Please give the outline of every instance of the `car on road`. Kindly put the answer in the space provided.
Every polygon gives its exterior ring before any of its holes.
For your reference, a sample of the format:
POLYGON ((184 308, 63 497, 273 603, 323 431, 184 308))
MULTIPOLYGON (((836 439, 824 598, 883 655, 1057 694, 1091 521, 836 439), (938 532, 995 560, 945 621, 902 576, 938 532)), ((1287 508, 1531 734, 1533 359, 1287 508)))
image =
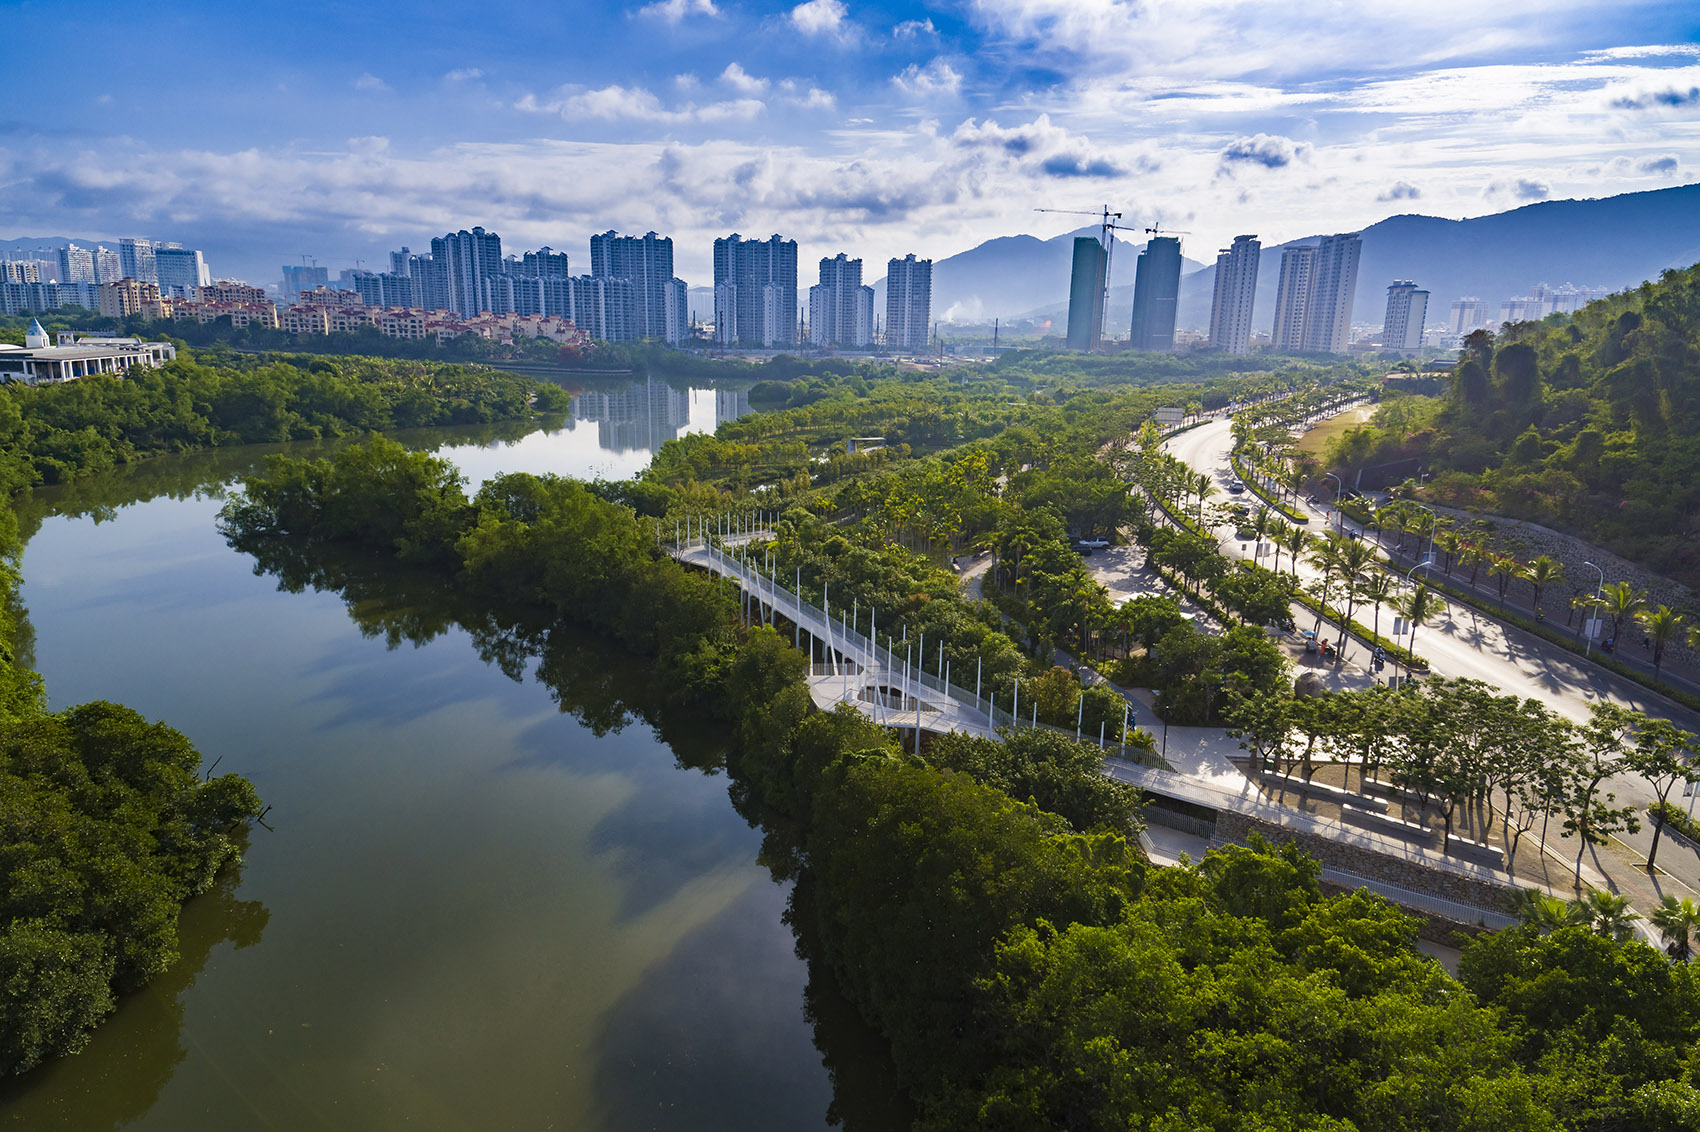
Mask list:
POLYGON ((1078 542, 1078 546, 1082 548, 1100 549, 1109 547, 1109 540, 1101 538, 1095 538, 1093 539, 1083 539, 1078 542))
POLYGON ((1236 479, 1230 482, 1228 486, 1228 491, 1232 494, 1239 494, 1244 492, 1245 488, 1244 483, 1236 479))

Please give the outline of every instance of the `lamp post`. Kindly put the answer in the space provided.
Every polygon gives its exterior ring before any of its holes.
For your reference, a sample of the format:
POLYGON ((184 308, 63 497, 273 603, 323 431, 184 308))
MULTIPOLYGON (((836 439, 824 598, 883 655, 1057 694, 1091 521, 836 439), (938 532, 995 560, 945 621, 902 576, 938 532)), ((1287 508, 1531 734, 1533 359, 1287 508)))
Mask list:
MULTIPOLYGON (((1596 569, 1599 575, 1599 579, 1595 596, 1594 606, 1591 611, 1594 615, 1596 630, 1598 623, 1598 610, 1603 591, 1603 568, 1589 561, 1585 561, 1582 565, 1596 569)), ((1585 657, 1591 656, 1591 649, 1592 633, 1588 633, 1585 642, 1585 657)))
POLYGON ((1335 517, 1337 530, 1343 530, 1343 522, 1340 513, 1339 506, 1340 498, 1343 488, 1343 484, 1338 475, 1331 473, 1324 473, 1327 477, 1335 480, 1336 486, 1335 502, 1334 503, 1336 515, 1335 517))

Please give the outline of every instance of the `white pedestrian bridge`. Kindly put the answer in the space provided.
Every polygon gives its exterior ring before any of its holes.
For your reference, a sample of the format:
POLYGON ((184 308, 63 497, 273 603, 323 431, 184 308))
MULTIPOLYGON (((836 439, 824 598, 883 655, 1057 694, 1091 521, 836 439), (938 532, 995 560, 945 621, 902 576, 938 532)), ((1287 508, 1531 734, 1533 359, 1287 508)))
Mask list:
MULTIPOLYGON (((685 538, 669 550, 679 561, 728 577, 740 585, 750 621, 772 625, 779 619, 793 626, 794 642, 811 656, 809 683, 812 699, 821 708, 850 703, 879 724, 905 731, 941 733, 954 732, 996 738, 1000 729, 1021 726, 1041 726, 1033 716, 1018 720, 1019 693, 1013 689, 1001 705, 975 674, 973 691, 955 681, 946 662, 942 674, 925 670, 921 657, 927 646, 925 639, 881 643, 853 627, 848 610, 830 608, 830 593, 823 593, 820 606, 801 597, 798 585, 789 586, 758 568, 758 563, 743 553, 744 546, 768 533, 756 531, 724 539, 685 538)), ((1135 761, 1151 756, 1119 742, 1113 746, 1121 757, 1135 761)), ((877 613, 869 610, 869 629, 878 636, 877 613)))
MULTIPOLYGON (((926 641, 881 643, 855 629, 844 609, 833 610, 824 592, 820 606, 802 598, 798 582, 789 585, 760 569, 760 559, 747 553, 749 545, 771 538, 769 530, 753 529, 736 533, 680 536, 667 550, 680 561, 738 582, 749 621, 773 626, 779 620, 791 623, 795 643, 812 657, 809 684, 813 702, 824 709, 848 703, 879 724, 897 729, 901 735, 950 732, 997 738, 1001 730, 1042 725, 1026 715, 1014 692, 1001 705, 980 686, 972 692, 953 681, 947 665, 942 675, 922 670, 918 657, 926 641)), ((1436 872, 1510 888, 1518 882, 1497 868, 1468 861, 1396 837, 1352 827, 1267 799, 1248 780, 1240 790, 1227 789, 1220 780, 1177 771, 1155 753, 1119 742, 1105 745, 1107 775, 1144 791, 1219 813, 1232 813, 1436 872)), ((1410 909, 1500 928, 1511 921, 1501 910, 1462 905, 1376 879, 1366 878, 1325 866, 1323 877, 1349 888, 1366 887, 1410 909)), ((1047 728, 1089 742, 1096 737, 1047 728)), ((870 614, 870 630, 877 635, 877 616, 870 614)))

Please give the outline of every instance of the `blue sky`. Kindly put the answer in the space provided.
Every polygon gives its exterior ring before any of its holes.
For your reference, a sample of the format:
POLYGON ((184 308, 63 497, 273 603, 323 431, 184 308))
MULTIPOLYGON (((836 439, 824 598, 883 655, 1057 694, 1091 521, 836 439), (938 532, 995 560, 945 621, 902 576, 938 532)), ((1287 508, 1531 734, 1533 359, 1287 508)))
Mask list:
POLYGON ((1116 207, 1132 222, 1188 230, 1187 254, 1202 260, 1241 231, 1271 242, 1364 225, 1394 212, 1476 216, 1547 198, 1604 196, 1700 179, 1700 4, 1601 0, 1249 3, 1226 0, 986 0, 933 4, 660 0, 647 4, 417 2, 390 6, 307 0, 285 5, 0 0, 0 33, 35 62, 14 72, 0 126, 0 237, 148 235, 203 247, 214 272, 270 282, 303 252, 336 270, 449 230, 483 223, 515 251, 548 243, 588 266, 588 235, 608 228, 673 235, 682 276, 706 283, 712 238, 732 231, 797 237, 804 262, 843 250, 882 267, 892 254, 947 255, 999 234, 1055 235, 1078 222, 1032 209, 1116 207))

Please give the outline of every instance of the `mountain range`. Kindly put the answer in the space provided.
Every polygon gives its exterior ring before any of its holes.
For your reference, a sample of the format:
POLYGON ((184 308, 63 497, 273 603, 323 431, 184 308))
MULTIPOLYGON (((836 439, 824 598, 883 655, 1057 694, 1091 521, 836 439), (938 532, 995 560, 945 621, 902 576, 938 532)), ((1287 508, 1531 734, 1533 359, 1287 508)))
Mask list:
MULTIPOLYGON (((1026 234, 992 239, 964 252, 933 262, 933 319, 948 322, 991 322, 995 316, 1012 317, 1049 305, 1060 306, 1064 322, 1075 237, 1100 235, 1099 225, 1090 225, 1045 240, 1026 234)), ((1117 240, 1111 258, 1108 324, 1125 327, 1131 321, 1132 293, 1137 257, 1146 244, 1117 240)), ((713 287, 691 287, 690 306, 693 316, 707 322, 713 319, 713 287)), ((872 281, 876 317, 883 323, 885 308, 885 277, 872 281)), ((799 263, 800 301, 806 308, 807 292, 813 272, 809 263, 799 263)), ((1202 270, 1206 265, 1183 257, 1182 274, 1202 270)))
MULTIPOLYGON (((1620 290, 1658 277, 1664 269, 1700 263, 1700 183, 1605 198, 1540 202, 1502 213, 1462 220, 1410 214, 1389 217, 1361 230, 1363 245, 1354 304, 1354 322, 1380 322, 1387 288, 1394 280, 1409 279, 1430 292, 1428 322, 1442 323, 1453 300, 1470 296, 1488 301, 1495 315, 1502 300, 1525 295, 1540 283, 1620 290)), ((934 317, 944 319, 949 311, 1040 322, 1066 320, 1069 267, 1065 249, 1075 232, 1047 242, 1024 236, 998 238, 934 264, 934 317)), ((1183 329, 1207 330, 1215 277, 1214 264, 1184 268, 1176 324, 1183 329)), ((1270 330, 1282 248, 1315 240, 1319 233, 1262 249, 1253 329, 1270 330)), ((1110 333, 1125 332, 1131 309, 1131 283, 1135 250, 1123 255, 1118 244, 1106 327, 1110 333)))
MULTIPOLYGON (((1389 283, 1408 278, 1430 293, 1428 323, 1444 323, 1452 301, 1469 296, 1487 301, 1494 316, 1502 300, 1522 296, 1541 283, 1619 290, 1656 278, 1666 269, 1700 263, 1700 187, 1699 183, 1597 199, 1546 201, 1495 214, 1461 220, 1413 214, 1391 216, 1361 230, 1363 245, 1353 312, 1355 323, 1379 323, 1389 283)), ((955 322, 1029 321, 1058 331, 1066 316, 1073 238, 1099 234, 1095 224, 1048 239, 1023 234, 996 238, 933 263, 933 318, 955 322)), ((1185 259, 1176 322, 1181 329, 1207 330, 1215 275, 1214 264, 1185 259)), ((1132 286, 1138 254, 1144 244, 1118 240, 1113 253, 1106 327, 1111 334, 1125 333, 1131 314, 1132 286)), ((1318 233, 1262 249, 1253 329, 1270 330, 1282 249, 1326 234, 1318 233)), ((0 258, 19 258, 65 246, 65 236, 0 240, 0 258)), ((712 319, 712 287, 692 287, 689 296, 693 316, 712 319)), ((884 317, 884 278, 874 281, 876 313, 884 317)), ((800 263, 802 302, 813 270, 800 263)))

